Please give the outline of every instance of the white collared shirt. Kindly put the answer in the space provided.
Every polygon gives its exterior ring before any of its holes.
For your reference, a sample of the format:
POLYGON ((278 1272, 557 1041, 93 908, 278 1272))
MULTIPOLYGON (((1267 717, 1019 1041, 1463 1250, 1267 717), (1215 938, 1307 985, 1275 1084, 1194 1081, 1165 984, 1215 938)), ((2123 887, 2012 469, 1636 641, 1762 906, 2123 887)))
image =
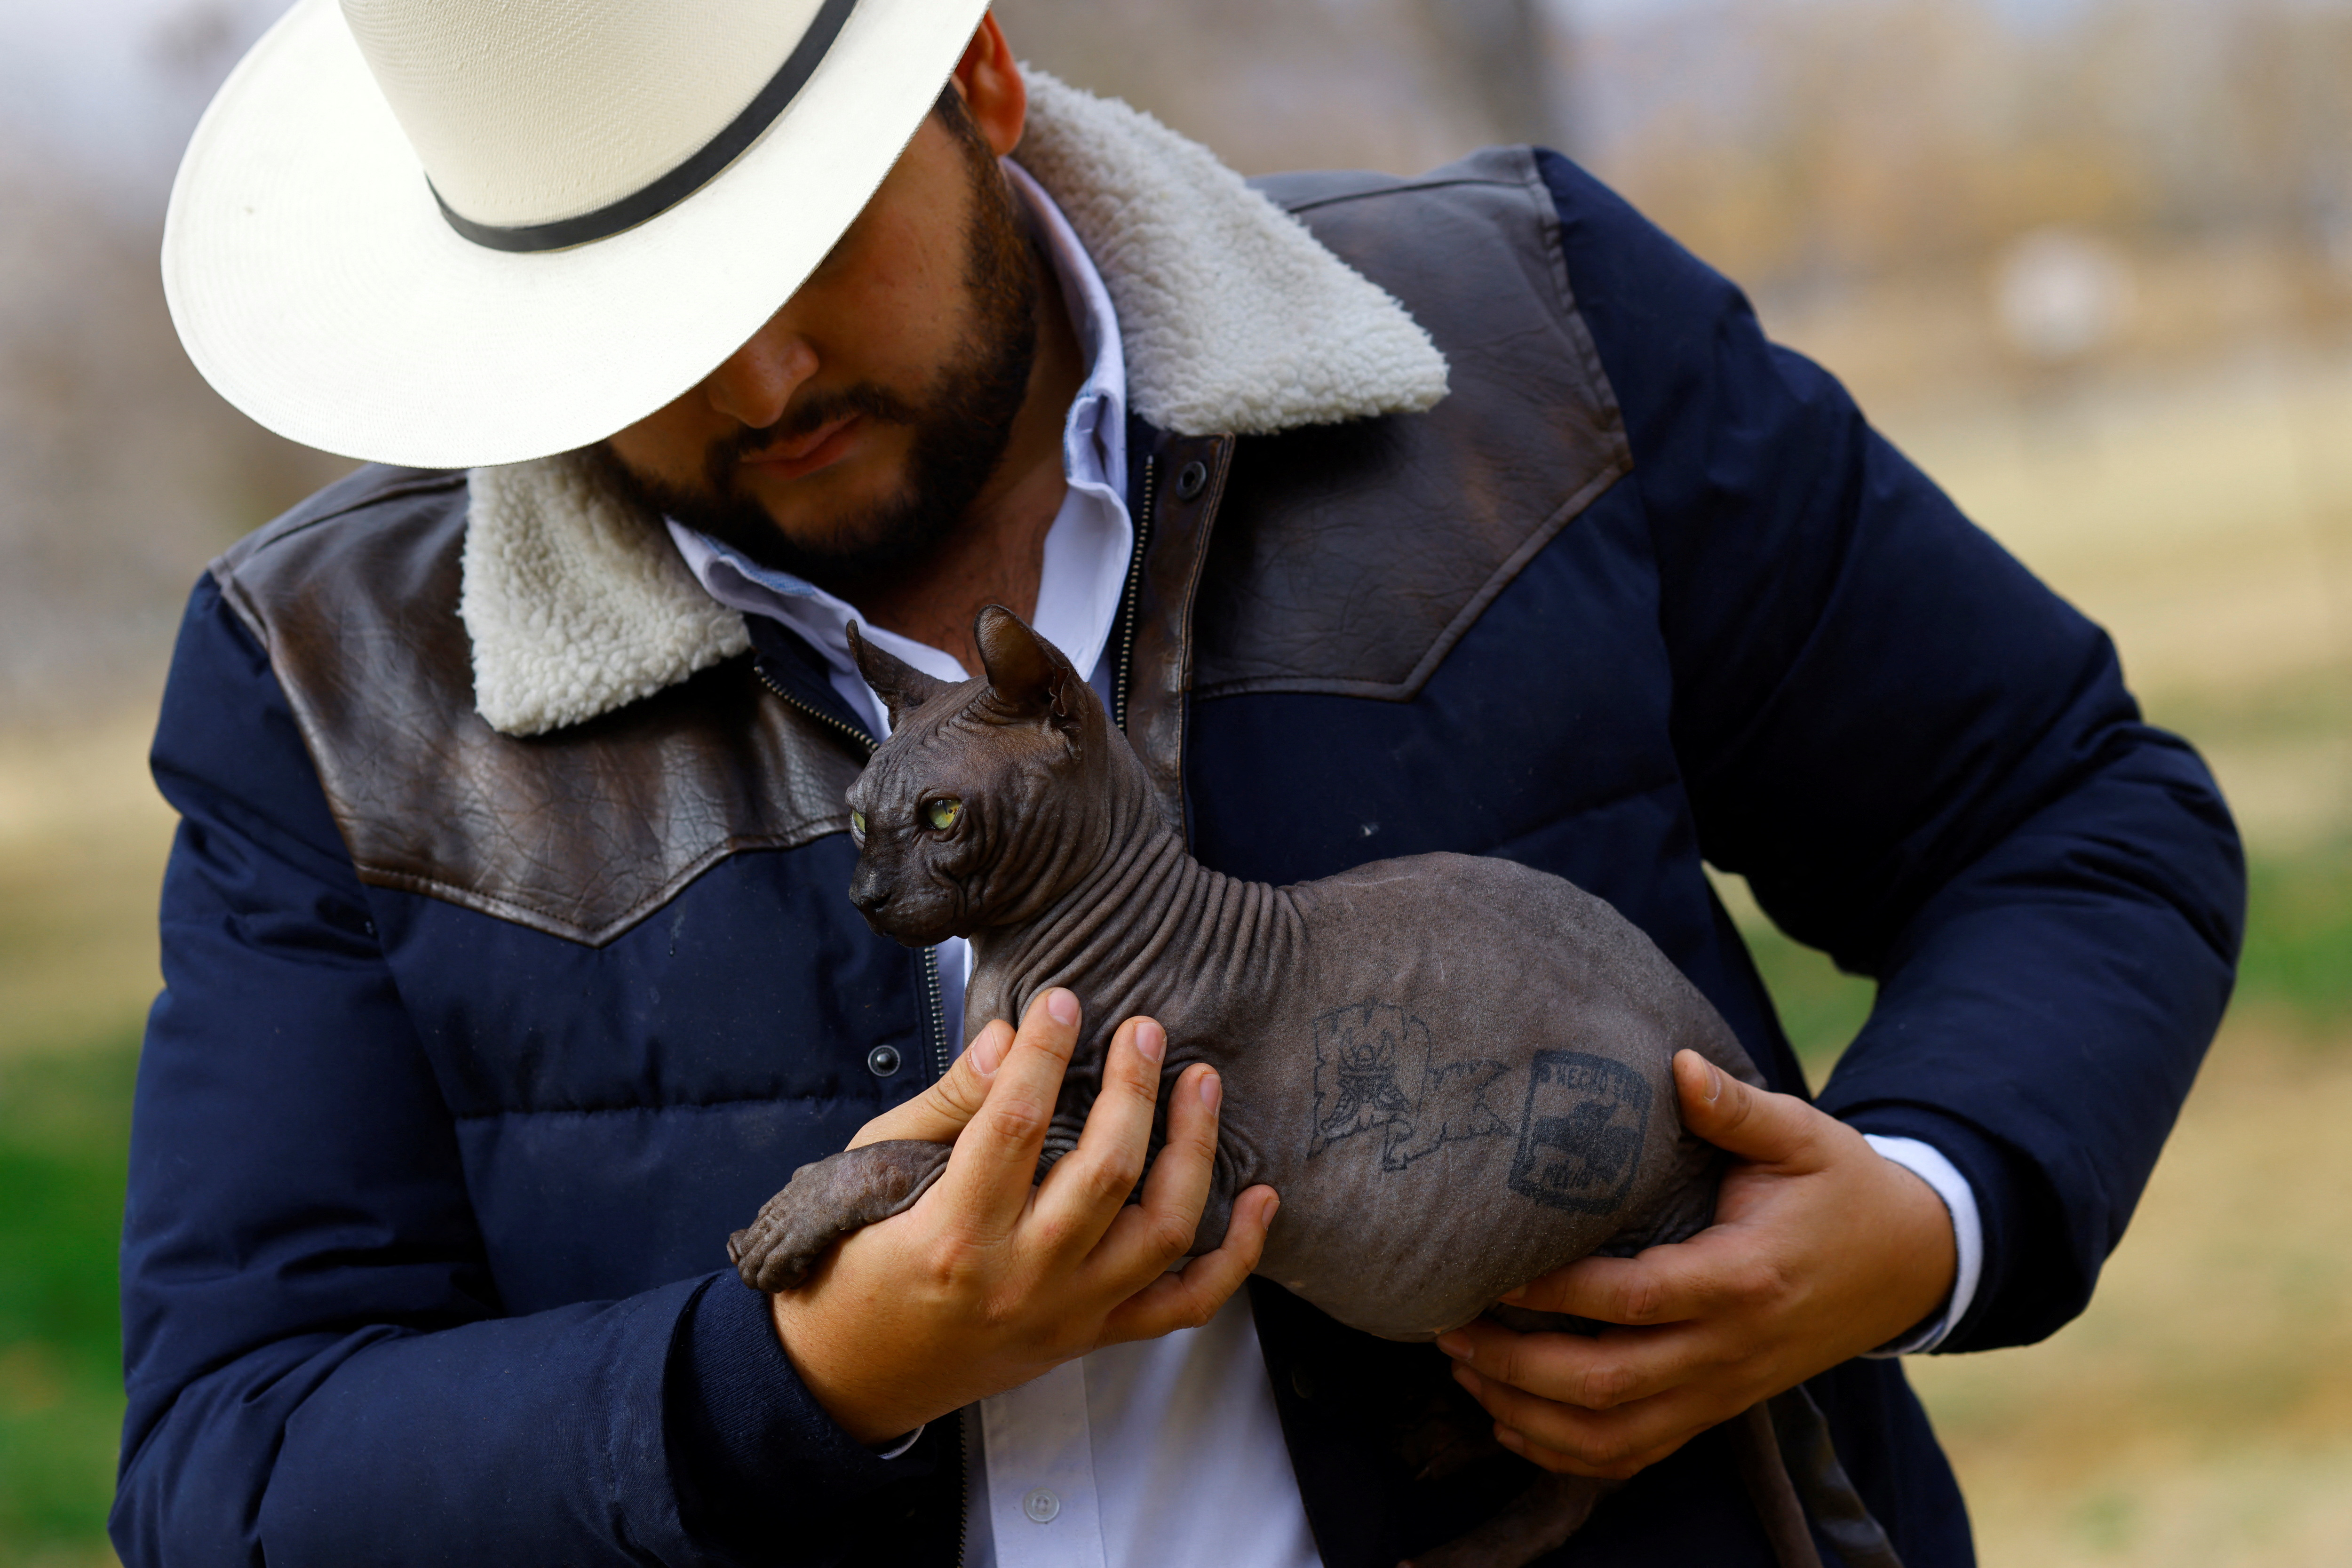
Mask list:
MULTIPOLYGON (((1273 1401, 1245 1292, 1237 1292, 1206 1327, 1094 1352, 965 1411, 971 1467, 967 1559, 977 1568, 1177 1568, 1211 1562, 1220 1568, 1316 1568, 1319 1564, 1273 1401)), ((1101 277, 1055 203, 1016 163, 1003 164, 1039 225, 1090 370, 1065 424, 1063 449, 1068 492, 1047 533, 1034 623, 1108 700, 1108 646, 1134 540, 1125 499, 1126 375, 1118 323, 1101 277)), ((801 579, 765 568, 672 520, 667 527, 688 567, 714 598, 741 612, 772 616, 802 636, 824 659, 833 686, 878 735, 887 735, 887 711, 855 669, 845 628, 853 618, 874 644, 939 679, 970 678, 952 655, 865 622, 848 604, 801 579)), ((1873 1147, 1928 1182, 1951 1213, 1960 1268, 1944 1316, 1879 1354, 1932 1350, 1967 1310, 1981 1268, 1981 1227, 1971 1188, 1945 1155, 1918 1140, 1869 1136, 1873 1147)), ((970 945, 955 938, 937 949, 948 1018, 961 1019, 970 945)))

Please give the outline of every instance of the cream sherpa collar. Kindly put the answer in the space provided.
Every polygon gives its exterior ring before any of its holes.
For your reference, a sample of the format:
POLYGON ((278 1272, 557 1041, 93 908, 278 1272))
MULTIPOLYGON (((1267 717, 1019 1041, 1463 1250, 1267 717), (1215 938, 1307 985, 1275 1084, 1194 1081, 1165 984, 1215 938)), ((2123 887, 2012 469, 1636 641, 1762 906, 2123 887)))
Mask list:
MULTIPOLYGON (((1445 395, 1446 362, 1396 300, 1346 265, 1206 150, 1126 104, 1094 97, 1031 69, 1029 123, 1016 157, 1059 204, 1103 275, 1121 321, 1133 409, 1151 424, 1178 435, 1257 434, 1428 408, 1445 395)), ((472 473, 459 612, 472 641, 477 707, 492 727, 515 736, 547 732, 622 707, 747 649, 742 617, 711 601, 686 570, 665 534, 607 494, 583 459, 569 455, 472 473)))

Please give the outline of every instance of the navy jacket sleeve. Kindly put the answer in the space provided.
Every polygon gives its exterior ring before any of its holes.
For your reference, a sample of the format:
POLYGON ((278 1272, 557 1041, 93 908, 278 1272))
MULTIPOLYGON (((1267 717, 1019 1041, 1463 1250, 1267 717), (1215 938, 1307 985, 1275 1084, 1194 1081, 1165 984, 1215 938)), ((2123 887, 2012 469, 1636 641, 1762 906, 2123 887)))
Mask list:
POLYGON ((152 1015, 138 1083, 122 1259, 128 1412, 112 1538, 126 1564, 604 1563, 729 1561, 751 1487, 769 1520, 793 1518, 795 1547, 819 1554, 859 1500, 919 1460, 879 1461, 837 1428, 793 1378, 757 1296, 706 1276, 628 1299, 504 1316, 471 1214, 449 1114, 379 952, 370 912, 268 661, 207 579, 194 594, 171 674, 153 758, 160 787, 184 816, 163 893, 164 990, 152 1015))
POLYGON ((2243 870, 2234 829, 2209 773, 2183 742, 2141 723, 2108 639, 1982 533, 1882 437, 1821 368, 1767 342, 1742 296, 1565 160, 1546 154, 1542 169, 1561 213, 1569 271, 1622 407, 1662 578, 1661 614, 1675 680, 1675 732, 1707 859, 1747 877, 1761 905, 1789 933, 1881 983, 1874 1012, 1827 1084, 1822 1105, 1864 1130, 1917 1137, 1943 1150, 1975 1185, 1986 1223, 1986 1270, 1972 1307, 1943 1349, 1979 1349, 2042 1338, 2081 1310, 2135 1205, 2227 1002, 2243 918, 2243 870))

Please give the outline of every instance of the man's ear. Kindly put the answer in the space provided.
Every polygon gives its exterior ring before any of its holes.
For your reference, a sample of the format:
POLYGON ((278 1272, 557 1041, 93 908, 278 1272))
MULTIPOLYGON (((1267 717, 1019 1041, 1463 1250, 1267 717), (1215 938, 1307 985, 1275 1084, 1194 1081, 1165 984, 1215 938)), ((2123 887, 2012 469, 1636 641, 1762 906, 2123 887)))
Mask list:
POLYGON ((1025 125, 1027 97, 1018 61, 992 13, 984 14, 954 73, 950 85, 961 90, 967 114, 997 157, 1008 156, 1020 142, 1025 125))
POLYGON ((854 658, 866 682, 883 699, 894 730, 899 725, 903 714, 921 706, 924 702, 948 689, 950 685, 917 669, 883 649, 862 639, 856 621, 847 624, 848 639, 854 658))
POLYGON ((974 636, 992 689, 992 706, 1011 720, 1047 721, 1066 729, 1076 715, 1074 689, 1079 680, 1066 657, 1012 613, 999 605, 986 605, 976 617, 974 636))

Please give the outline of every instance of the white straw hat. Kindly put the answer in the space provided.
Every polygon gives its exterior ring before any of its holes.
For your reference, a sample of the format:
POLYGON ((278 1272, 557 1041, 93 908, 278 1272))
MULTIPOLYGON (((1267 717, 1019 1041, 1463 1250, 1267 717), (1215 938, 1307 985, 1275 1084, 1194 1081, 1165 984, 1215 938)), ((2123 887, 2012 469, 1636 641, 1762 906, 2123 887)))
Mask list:
POLYGON ((860 212, 940 92, 986 10, 986 0, 299 0, 232 73, 196 129, 173 189, 162 249, 164 290, 186 352, 219 393, 258 422, 299 442, 358 458, 424 467, 471 467, 528 460, 599 441, 691 388, 784 303, 860 212))

